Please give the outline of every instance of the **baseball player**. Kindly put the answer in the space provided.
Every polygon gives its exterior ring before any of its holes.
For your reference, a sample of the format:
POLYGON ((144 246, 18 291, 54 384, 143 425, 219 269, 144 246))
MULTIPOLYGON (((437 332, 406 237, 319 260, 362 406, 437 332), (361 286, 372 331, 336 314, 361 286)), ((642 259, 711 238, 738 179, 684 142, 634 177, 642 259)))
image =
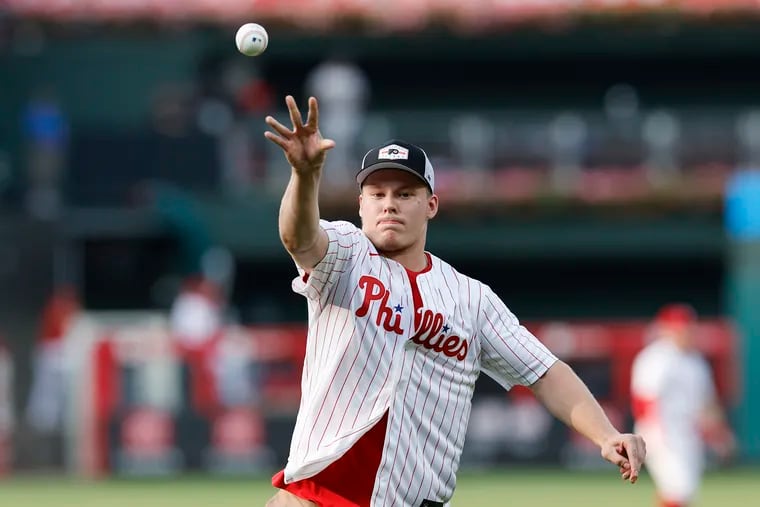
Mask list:
POLYGON ((660 507, 686 507, 695 498, 704 468, 705 443, 711 445, 720 457, 728 457, 734 449, 734 437, 725 421, 724 413, 718 401, 710 367, 707 362, 693 346, 693 327, 697 319, 694 309, 689 305, 677 303, 662 306, 653 323, 653 340, 639 352, 634 361, 632 371, 632 409, 636 429, 647 441, 646 464, 654 482, 660 507))
POLYGON ((279 237, 299 268, 292 288, 308 300, 308 332, 302 378, 302 396, 286 467, 271 480, 280 491, 266 504, 270 506, 446 506, 453 495, 476 380, 483 371, 509 389, 516 384, 530 386, 539 400, 557 417, 595 442, 605 458, 619 467, 623 479, 636 482, 646 449, 641 436, 618 433, 577 375, 529 333, 488 286, 457 272, 453 267, 425 250, 427 226, 438 210, 433 167, 423 149, 402 141, 389 141, 367 152, 358 171, 360 229, 348 222, 320 220, 318 201, 320 178, 327 151, 336 144, 319 133, 317 99, 310 97, 306 123, 291 95, 286 98, 292 129, 268 116, 266 137, 281 148, 293 169, 279 209, 279 237))

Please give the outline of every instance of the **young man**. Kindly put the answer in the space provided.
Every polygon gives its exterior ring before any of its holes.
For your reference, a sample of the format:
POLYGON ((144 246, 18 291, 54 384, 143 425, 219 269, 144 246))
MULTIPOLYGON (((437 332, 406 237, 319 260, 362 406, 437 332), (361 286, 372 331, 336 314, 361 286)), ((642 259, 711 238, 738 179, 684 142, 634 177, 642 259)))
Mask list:
POLYGON ((704 465, 704 443, 710 444, 721 457, 727 457, 734 450, 734 437, 726 423, 723 411, 718 401, 710 367, 702 355, 693 346, 693 327, 697 320, 695 309, 685 304, 669 304, 661 308, 653 322, 653 339, 635 358, 632 371, 632 396, 635 427, 646 439, 648 444, 647 467, 653 479, 660 507, 686 507, 694 499, 700 483, 704 465))
POLYGON ((360 230, 350 223, 320 220, 318 201, 319 185, 326 152, 336 144, 319 133, 317 99, 310 98, 306 124, 292 96, 286 98, 292 129, 267 116, 267 138, 281 147, 293 170, 278 214, 281 240, 298 267, 300 276, 293 281, 293 289, 308 299, 309 326, 302 382, 302 397, 287 465, 272 481, 280 489, 267 506, 447 506, 453 492, 476 380, 482 370, 508 389, 517 384, 528 386, 555 416, 595 442, 605 458, 619 467, 623 479, 636 482, 646 449, 642 437, 617 432, 579 377, 529 333, 488 286, 461 274, 425 249, 427 225, 439 210, 432 165, 422 148, 400 141, 385 142, 365 155, 358 173, 360 230))

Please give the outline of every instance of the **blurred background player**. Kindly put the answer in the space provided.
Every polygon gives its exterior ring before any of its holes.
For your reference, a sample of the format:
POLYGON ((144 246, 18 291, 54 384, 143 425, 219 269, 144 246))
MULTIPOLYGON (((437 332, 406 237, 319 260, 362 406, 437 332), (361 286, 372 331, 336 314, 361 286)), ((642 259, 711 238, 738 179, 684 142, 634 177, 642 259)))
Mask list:
POLYGON ((33 376, 25 414, 26 422, 34 432, 36 459, 47 466, 61 462, 60 448, 68 388, 67 364, 64 339, 70 327, 81 311, 82 305, 77 289, 73 285, 63 284, 53 290, 42 312, 40 329, 35 346, 32 372, 33 376))
POLYGON ((635 430, 643 435, 647 443, 646 465, 654 481, 660 507, 686 507, 695 499, 705 466, 706 456, 705 444, 709 445, 724 460, 732 454, 735 446, 733 434, 726 422, 723 410, 719 403, 710 365, 695 347, 694 328, 697 318, 695 310, 687 304, 675 303, 663 306, 653 320, 653 340, 641 350, 634 360, 632 375, 632 395, 635 430))
POLYGON ((169 319, 172 336, 185 347, 198 347, 215 338, 222 328, 223 320, 223 309, 221 293, 219 287, 212 281, 200 275, 187 277, 171 306, 169 319))
POLYGON ((324 176, 326 183, 340 185, 351 180, 354 169, 354 162, 359 153, 358 147, 359 133, 364 125, 371 92, 369 80, 363 69, 346 54, 337 52, 315 66, 306 77, 305 92, 320 99, 320 120, 322 127, 336 143, 330 154, 330 158, 326 163, 324 176))

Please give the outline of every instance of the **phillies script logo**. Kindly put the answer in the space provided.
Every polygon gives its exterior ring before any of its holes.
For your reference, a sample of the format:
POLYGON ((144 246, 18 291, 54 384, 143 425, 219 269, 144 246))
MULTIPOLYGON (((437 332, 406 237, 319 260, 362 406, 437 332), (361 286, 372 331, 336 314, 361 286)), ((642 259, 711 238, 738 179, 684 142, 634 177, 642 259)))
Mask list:
MULTIPOLYGON (((415 333, 411 339, 414 343, 421 345, 427 349, 453 357, 461 361, 466 358, 468 351, 468 344, 466 340, 454 335, 445 335, 449 328, 444 322, 443 314, 420 308, 415 312, 415 333)), ((392 331, 400 335, 405 331, 401 327, 401 306, 393 307, 388 304, 390 292, 381 281, 372 276, 364 275, 359 279, 359 288, 363 290, 364 297, 361 305, 355 312, 356 316, 363 317, 369 313, 371 302, 379 301, 375 322, 377 326, 381 326, 387 331, 392 331)))

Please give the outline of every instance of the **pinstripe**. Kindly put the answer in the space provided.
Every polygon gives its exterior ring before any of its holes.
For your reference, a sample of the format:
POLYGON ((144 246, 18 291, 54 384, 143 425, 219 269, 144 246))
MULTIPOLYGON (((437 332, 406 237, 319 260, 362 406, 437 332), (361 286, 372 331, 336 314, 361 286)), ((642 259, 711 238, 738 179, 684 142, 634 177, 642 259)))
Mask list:
MULTIPOLYGON (((432 392, 432 389, 428 391, 425 403, 423 402, 422 413, 432 413, 435 420, 435 414, 446 414, 445 408, 441 411, 439 406, 441 399, 442 386, 443 382, 436 384, 432 384, 431 387, 438 387, 438 392, 436 396, 436 400, 432 405, 432 410, 426 411, 425 407, 427 403, 427 399, 432 392)), ((436 456, 436 452, 438 444, 438 438, 432 451, 427 449, 430 436, 436 426, 431 424, 428 428, 427 434, 422 445, 424 456, 436 456)), ((426 480, 426 478, 432 467, 422 464, 422 477, 419 482, 419 487, 415 498, 420 498, 420 494, 428 482, 432 483, 432 477, 426 480)), ((436 307, 445 308, 448 300, 455 301, 454 295, 449 289, 449 297, 445 298, 442 293, 440 286, 437 291, 438 298, 436 307)), ((416 456, 413 469, 410 475, 414 478, 417 470, 420 465, 420 457, 416 456)), ((433 357, 434 364, 440 358, 445 356, 437 355, 433 357)), ((428 290, 436 289, 428 284, 428 290)), ((445 404, 447 408, 449 400, 447 397, 445 404)), ((442 421, 445 416, 441 416, 442 421)), ((441 365, 445 367, 449 365, 441 365)), ((428 490, 432 486, 428 486, 428 490)), ((407 496, 403 499, 406 500, 407 496)), ((448 282, 446 284, 448 288, 448 282)))
MULTIPOLYGON (((329 319, 328 322, 334 321, 333 332, 326 333, 329 338, 329 343, 322 348, 322 353, 321 362, 323 363, 325 360, 324 354, 329 353, 330 350, 333 350, 333 346, 336 336, 342 336, 350 320, 350 314, 345 312, 344 324, 340 333, 336 334, 334 330, 337 325, 337 320, 333 319, 329 319)), ((350 309, 350 305, 345 301, 351 301, 358 290, 358 287, 354 285, 350 298, 346 298, 346 293, 353 287, 350 283, 350 277, 341 281, 341 285, 345 287, 344 290, 343 296, 336 305, 333 301, 333 305, 342 308, 346 308, 350 309)), ((363 263, 355 263, 353 267, 348 271, 349 276, 362 265, 363 267, 363 263)), ((337 294, 337 289, 334 294, 337 294)))
MULTIPOLYGON (((421 409, 423 414, 430 413, 434 414, 438 412, 438 405, 440 401, 441 389, 441 383, 439 383, 435 402, 432 403, 432 410, 426 410, 428 400, 431 395, 435 385, 431 386, 427 393, 421 409)), ((422 489, 426 483, 426 479, 425 479, 429 467, 423 466, 422 471, 423 475, 419 482, 419 486, 415 498, 419 498, 422 489)), ((422 444, 422 449, 426 451, 430 435, 433 430, 433 426, 431 424, 427 429, 426 435, 423 443, 422 444)), ((414 466, 410 474, 413 478, 417 476, 415 474, 420 464, 420 456, 415 456, 414 466)), ((433 362, 438 362, 440 355, 433 358, 433 362)), ((423 452, 424 455, 434 455, 434 453, 427 452, 423 452)), ((422 428, 420 424, 417 429, 418 434, 422 428)), ((408 497, 405 495, 404 500, 408 497)), ((412 488, 408 490, 411 492, 412 488)))

